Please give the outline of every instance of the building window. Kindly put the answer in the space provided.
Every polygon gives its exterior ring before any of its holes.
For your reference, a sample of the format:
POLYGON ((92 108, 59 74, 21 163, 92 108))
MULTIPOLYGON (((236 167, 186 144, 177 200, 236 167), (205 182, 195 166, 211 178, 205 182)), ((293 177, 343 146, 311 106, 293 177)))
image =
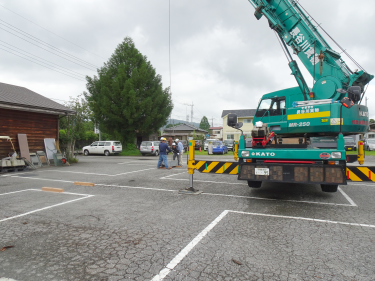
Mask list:
POLYGON ((234 139, 234 134, 227 134, 227 139, 234 139))
POLYGON ((252 119, 243 119, 243 123, 252 123, 252 119))
POLYGON ((215 131, 215 134, 220 134, 220 131, 215 131))

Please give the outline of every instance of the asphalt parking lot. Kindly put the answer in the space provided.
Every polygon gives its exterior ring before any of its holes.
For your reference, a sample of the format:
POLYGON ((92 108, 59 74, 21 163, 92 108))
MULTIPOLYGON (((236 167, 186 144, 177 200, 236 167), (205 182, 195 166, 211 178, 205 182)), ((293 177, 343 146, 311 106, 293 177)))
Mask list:
MULTIPOLYGON (((157 157, 128 157, 80 156, 78 164, 68 167, 46 167, 34 171, 0 174, 0 249, 7 246, 15 246, 0 251, 0 280, 7 278, 19 280, 246 280, 375 280, 375 184, 366 182, 352 183, 340 187, 337 193, 322 193, 318 185, 274 184, 265 184, 259 189, 252 189, 234 176, 194 173, 194 187, 204 192, 199 195, 182 195, 177 191, 188 187, 189 181, 186 166, 170 170, 156 169, 157 157), (65 193, 58 193, 41 191, 42 187, 64 188, 65 193), (95 186, 74 186, 75 181, 95 183, 95 186)), ((231 162, 231 156, 215 156, 215 159, 225 159, 231 162)), ((213 159, 208 156, 201 156, 197 159, 213 159)))

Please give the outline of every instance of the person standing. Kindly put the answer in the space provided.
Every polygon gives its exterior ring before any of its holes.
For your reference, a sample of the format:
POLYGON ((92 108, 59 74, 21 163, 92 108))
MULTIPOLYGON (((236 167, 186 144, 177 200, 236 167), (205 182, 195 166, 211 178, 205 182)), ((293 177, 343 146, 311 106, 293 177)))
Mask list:
POLYGON ((175 160, 177 156, 178 166, 180 166, 180 159, 179 154, 180 156, 180 151, 178 147, 177 148, 176 143, 172 143, 173 161, 174 160, 175 160))
POLYGON ((159 158, 157 166, 157 168, 160 168, 161 163, 163 160, 166 169, 173 169, 169 167, 168 168, 167 157, 167 149, 170 153, 171 151, 171 150, 166 143, 166 138, 163 137, 159 140, 161 140, 161 142, 159 145, 159 158))
POLYGON ((179 157, 179 162, 182 167, 182 156, 184 152, 184 150, 183 143, 178 139, 176 139, 176 141, 178 146, 179 152, 180 150, 179 157))

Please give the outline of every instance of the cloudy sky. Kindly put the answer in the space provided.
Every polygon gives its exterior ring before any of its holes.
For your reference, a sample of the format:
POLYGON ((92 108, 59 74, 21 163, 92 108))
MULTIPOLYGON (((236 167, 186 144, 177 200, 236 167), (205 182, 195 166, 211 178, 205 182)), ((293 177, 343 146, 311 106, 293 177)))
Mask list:
MULTIPOLYGON (((259 22, 253 17, 254 9, 247 0, 170 0, 171 21, 170 28, 171 39, 170 44, 171 74, 169 70, 169 0, 0 0, 0 82, 23 86, 59 102, 64 102, 86 90, 85 75, 93 76, 98 68, 109 58, 118 44, 127 36, 132 37, 141 53, 146 55, 163 79, 163 87, 170 86, 170 73, 174 108, 171 118, 186 119, 186 111, 190 116, 190 107, 183 105, 194 103, 194 121, 198 123, 204 114, 216 125, 222 125, 221 112, 225 109, 239 109, 256 108, 259 98, 265 93, 296 86, 296 82, 290 72, 286 59, 274 35, 263 17, 259 22)), ((349 0, 299 0, 302 5, 369 73, 375 74, 375 54, 373 30, 375 26, 375 0, 358 0, 354 2, 349 0)), ((367 92, 370 116, 375 118, 375 83, 373 80, 367 92)), ((312 78, 299 63, 309 85, 312 86, 312 78)), ((344 57, 345 61, 355 69, 349 60, 344 57)), ((339 51, 336 46, 330 45, 333 49, 339 51)))

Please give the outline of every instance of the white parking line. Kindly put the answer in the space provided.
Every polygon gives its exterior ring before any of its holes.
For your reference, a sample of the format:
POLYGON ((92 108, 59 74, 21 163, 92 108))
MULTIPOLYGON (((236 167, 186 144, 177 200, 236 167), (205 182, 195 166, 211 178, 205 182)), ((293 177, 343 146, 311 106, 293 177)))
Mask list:
POLYGON ((165 268, 160 271, 158 275, 155 276, 152 280, 152 281, 163 280, 170 272, 170 271, 174 269, 189 252, 205 237, 210 230, 214 227, 228 214, 228 210, 225 210, 199 234, 183 249, 171 260, 165 268))
MULTIPOLYGON (((70 203, 80 200, 86 199, 94 196, 95 195, 81 194, 73 193, 69 193, 63 192, 65 193, 52 193, 55 194, 68 194, 72 195, 83 196, 82 198, 79 198, 67 201, 53 205, 35 210, 31 211, 18 215, 10 217, 3 219, 0 220, 0 223, 6 221, 17 218, 22 217, 27 215, 45 210, 59 206, 70 203)), ((29 191, 38 191, 42 192, 41 190, 33 189, 26 189, 24 190, 0 194, 1 195, 6 195, 20 192, 29 191)))
POLYGON ((245 212, 229 210, 225 210, 201 232, 184 248, 160 271, 151 281, 160 281, 164 279, 190 252, 208 233, 210 231, 229 213, 233 213, 250 215, 257 216, 279 218, 286 219, 290 219, 310 221, 320 223, 324 223, 345 225, 375 228, 375 225, 343 222, 317 219, 301 217, 286 216, 278 215, 245 212))
MULTIPOLYGON (((201 195, 216 196, 228 197, 235 198, 239 198, 259 200, 274 201, 292 202, 296 203, 300 203, 317 204, 323 205, 346 206, 350 206, 352 207, 357 206, 353 201, 351 202, 348 200, 351 204, 344 204, 325 202, 306 201, 298 200, 290 200, 278 199, 268 198, 256 197, 236 195, 227 194, 223 194, 207 193, 205 192, 201 195)), ((151 190, 171 192, 178 192, 178 190, 163 189, 157 188, 147 187, 125 186, 115 185, 99 184, 95 184, 95 186, 107 186, 114 187, 138 189, 151 190)), ((53 181, 61 182, 74 183, 74 181, 67 181, 51 179, 47 179, 35 177, 25 177, 11 176, 13 177, 20 178, 24 178, 36 180, 53 181)), ((349 197, 345 199, 351 199, 349 197)), ((343 190, 342 192, 345 197, 343 190)))
POLYGON ((106 176, 113 177, 128 174, 134 173, 151 170, 155 169, 157 168, 147 168, 149 169, 145 169, 134 171, 121 173, 112 175, 108 174, 91 173, 83 172, 66 171, 56 170, 50 170, 40 171, 43 172, 56 172, 65 173, 80 174, 93 175, 102 176, 106 176))
POLYGON ((226 197, 241 198, 258 200, 275 201, 290 202, 299 203, 318 204, 325 205, 344 206, 348 206, 352 207, 357 206, 353 201, 354 205, 350 204, 331 203, 329 202, 321 202, 311 201, 297 200, 277 199, 271 198, 253 197, 249 196, 233 195, 225 194, 221 194, 207 193, 206 192, 202 193, 202 195, 221 196, 226 197))
POLYGON ((162 179, 166 179, 170 177, 182 174, 186 173, 188 172, 181 172, 183 173, 178 173, 163 177, 159 178, 162 179))
POLYGON ((351 205, 357 207, 357 205, 344 191, 339 187, 338 186, 338 191, 348 200, 351 205))
MULTIPOLYGON (((269 200, 273 200, 291 202, 299 202, 306 203, 323 204, 332 205, 345 206, 349 206, 358 207, 356 203, 339 187, 338 186, 338 190, 345 198, 350 204, 329 203, 321 202, 308 201, 294 200, 274 199, 255 197, 246 196, 232 195, 222 194, 204 193, 202 194, 220 196, 234 197, 252 199, 269 200)), ((198 180, 194 180, 194 182, 200 182, 215 183, 219 184, 236 185, 242 185, 246 186, 245 184, 240 182, 236 183, 222 182, 212 181, 198 180)), ((168 178, 180 174, 174 174, 176 175, 172 175, 160 178, 160 179, 173 180, 185 181, 189 181, 189 179, 176 179, 168 178)))

